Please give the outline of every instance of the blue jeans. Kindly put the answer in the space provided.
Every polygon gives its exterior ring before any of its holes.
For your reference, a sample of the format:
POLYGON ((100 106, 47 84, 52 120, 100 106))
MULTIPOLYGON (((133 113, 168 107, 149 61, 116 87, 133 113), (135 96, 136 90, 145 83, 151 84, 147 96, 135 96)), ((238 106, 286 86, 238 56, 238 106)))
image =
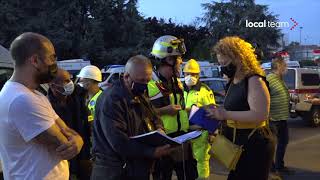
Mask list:
POLYGON ((288 129, 287 120, 282 120, 280 121, 270 121, 270 127, 273 133, 276 137, 277 141, 276 152, 275 160, 273 164, 273 170, 279 170, 285 167, 284 161, 285 151, 286 153, 286 148, 288 144, 289 140, 289 134, 288 129))

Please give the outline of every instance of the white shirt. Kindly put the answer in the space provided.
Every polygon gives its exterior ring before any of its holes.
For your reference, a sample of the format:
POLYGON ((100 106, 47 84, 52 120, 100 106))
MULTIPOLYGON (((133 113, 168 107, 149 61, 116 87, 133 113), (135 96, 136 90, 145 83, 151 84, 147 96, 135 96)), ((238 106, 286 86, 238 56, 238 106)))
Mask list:
POLYGON ((50 180, 69 180, 69 170, 67 161, 60 158, 55 151, 51 151, 46 147, 34 142, 34 138, 52 126, 59 117, 55 112, 47 98, 38 91, 32 91, 20 83, 9 81, 7 81, 0 93, 0 154, 4 176, 5 179, 12 180, 39 180, 43 179, 50 180))

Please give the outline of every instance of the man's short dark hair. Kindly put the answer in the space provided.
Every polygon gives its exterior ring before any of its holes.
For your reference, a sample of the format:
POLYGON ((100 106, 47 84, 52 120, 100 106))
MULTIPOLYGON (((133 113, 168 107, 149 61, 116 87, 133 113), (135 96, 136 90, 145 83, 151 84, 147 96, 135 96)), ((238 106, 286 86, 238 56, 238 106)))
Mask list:
POLYGON ((11 43, 10 48, 10 52, 15 64, 15 66, 21 66, 25 64, 26 60, 32 56, 32 55, 37 54, 41 55, 43 54, 45 49, 44 50, 43 42, 47 41, 51 42, 46 37, 40 34, 29 32, 27 32, 20 35, 11 43))
POLYGON ((61 68, 58 68, 57 73, 57 74, 53 80, 51 81, 56 84, 63 83, 64 79, 63 79, 65 75, 71 76, 69 72, 68 71, 61 68))
POLYGON ((285 65, 286 65, 286 63, 284 59, 282 58, 284 57, 278 56, 277 56, 272 59, 271 68, 273 70, 277 70, 278 68, 279 67, 285 65))

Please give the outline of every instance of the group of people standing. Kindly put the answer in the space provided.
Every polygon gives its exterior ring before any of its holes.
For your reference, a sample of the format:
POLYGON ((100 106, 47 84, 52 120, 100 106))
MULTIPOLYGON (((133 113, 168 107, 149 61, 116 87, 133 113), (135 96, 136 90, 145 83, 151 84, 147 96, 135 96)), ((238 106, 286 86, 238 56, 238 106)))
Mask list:
MULTIPOLYGON (((152 49, 152 60, 142 55, 137 55, 130 58, 125 65, 125 73, 105 91, 100 90, 99 85, 102 79, 100 70, 94 66, 87 66, 80 71, 78 84, 73 83, 68 72, 57 67, 54 47, 48 38, 36 33, 23 33, 12 42, 10 49, 15 65, 14 74, 4 86, 0 94, 0 154, 3 165, 5 179, 69 179, 71 173, 79 179, 106 180, 149 180, 151 176, 155 180, 171 180, 174 172, 179 180, 209 179, 210 173, 210 145, 209 140, 212 134, 198 126, 189 123, 189 115, 192 104, 201 107, 215 104, 214 94, 210 88, 200 81, 200 67, 196 60, 192 59, 187 62, 183 69, 185 77, 182 83, 179 78, 182 58, 186 51, 183 39, 168 35, 157 38, 152 49), (180 147, 173 147, 166 145, 155 147, 135 141, 130 137, 157 130, 171 137, 175 137, 186 133, 191 129, 202 130, 201 136, 180 147), (47 97, 37 91, 39 84, 48 83, 50 87, 47 97)), ((272 134, 269 129, 270 109, 270 94, 278 92, 270 90, 265 74, 261 68, 251 44, 236 36, 230 36, 220 40, 211 50, 217 57, 222 73, 228 77, 229 81, 224 105, 206 111, 209 117, 226 123, 222 133, 237 145, 246 145, 236 168, 229 173, 228 180, 241 180, 245 179, 266 180, 272 165, 275 146, 272 134)), ((277 150, 277 159, 275 168, 284 168, 283 159, 285 147, 277 145, 283 150, 277 150)), ((271 123, 277 127, 284 127, 283 123, 271 123)), ((284 115, 275 119, 284 120, 288 117, 284 115)))

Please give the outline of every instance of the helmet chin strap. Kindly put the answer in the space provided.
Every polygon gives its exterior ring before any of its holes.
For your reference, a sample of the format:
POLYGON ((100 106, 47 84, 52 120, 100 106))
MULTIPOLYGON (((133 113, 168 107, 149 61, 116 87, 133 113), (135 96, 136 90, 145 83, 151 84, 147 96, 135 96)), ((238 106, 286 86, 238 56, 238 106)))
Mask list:
POLYGON ((173 65, 169 63, 164 59, 162 59, 161 62, 162 65, 164 65, 168 66, 172 68, 175 68, 175 64, 177 63, 174 63, 173 65))

